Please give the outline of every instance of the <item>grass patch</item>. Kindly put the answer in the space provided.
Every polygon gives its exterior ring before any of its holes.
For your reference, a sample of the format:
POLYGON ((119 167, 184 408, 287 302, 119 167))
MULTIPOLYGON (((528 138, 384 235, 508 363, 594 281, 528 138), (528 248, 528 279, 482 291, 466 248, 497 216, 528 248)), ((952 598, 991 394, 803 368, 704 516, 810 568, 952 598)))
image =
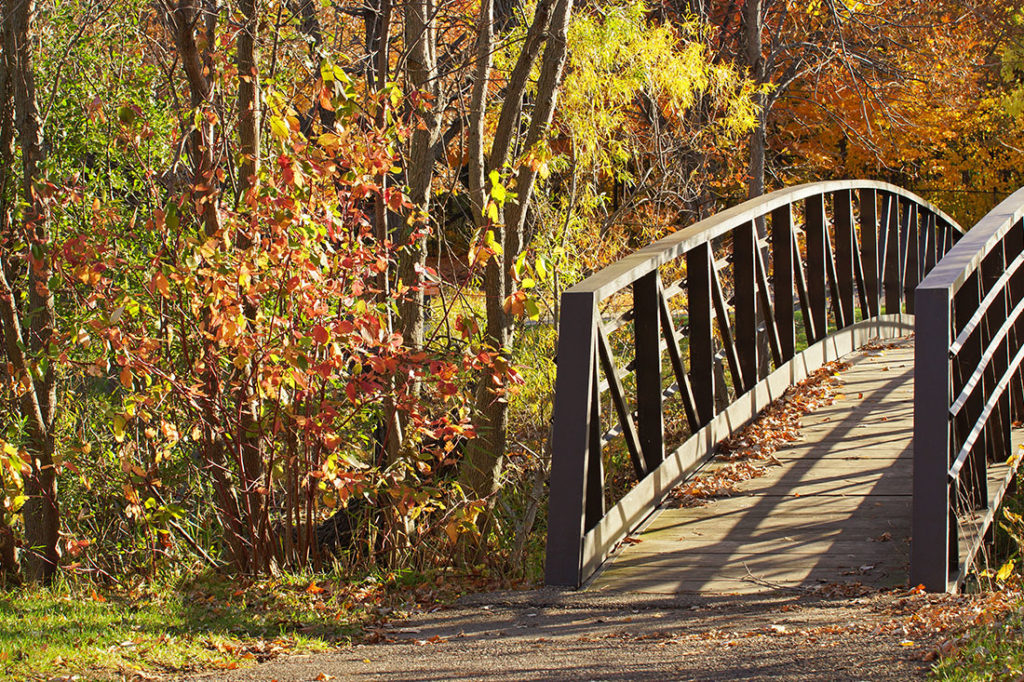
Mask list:
POLYGON ((118 679, 138 673, 183 673, 206 669, 236 669, 289 653, 320 651, 348 643, 361 635, 366 626, 383 623, 416 607, 416 603, 440 601, 447 597, 429 576, 391 576, 354 583, 322 576, 289 576, 273 580, 241 581, 209 573, 189 578, 172 578, 131 589, 102 589, 84 581, 65 581, 48 588, 26 588, 0 593, 0 677, 7 679, 48 679, 56 675, 76 674, 85 679, 118 679))
POLYGON ((1024 677, 1024 602, 991 624, 974 628, 961 638, 946 645, 947 650, 933 669, 932 674, 936 679, 953 681, 996 680, 1018 680, 1024 677))
POLYGON ((938 650, 939 661, 933 669, 933 674, 937 679, 957 681, 978 680, 1024 680, 1024 577, 1021 571, 1024 557, 1024 495, 1020 491, 1024 476, 1020 468, 1017 472, 1017 490, 1004 497, 1002 513, 997 516, 994 546, 990 555, 983 564, 992 567, 977 575, 977 588, 989 595, 987 608, 983 608, 975 618, 974 625, 958 638, 944 643, 938 650))

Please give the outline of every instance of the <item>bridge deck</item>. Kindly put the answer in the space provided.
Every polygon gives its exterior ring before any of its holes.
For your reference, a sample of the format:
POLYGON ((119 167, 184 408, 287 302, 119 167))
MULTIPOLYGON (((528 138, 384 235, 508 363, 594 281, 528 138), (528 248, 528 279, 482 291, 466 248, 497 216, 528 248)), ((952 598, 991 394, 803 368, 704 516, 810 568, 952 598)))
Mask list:
MULTIPOLYGON (((781 465, 769 467, 765 476, 738 483, 735 496, 714 500, 702 507, 658 509, 643 531, 624 544, 592 582, 590 589, 661 593, 749 593, 781 588, 810 589, 832 583, 858 582, 874 588, 907 583, 911 511, 913 408, 913 339, 903 339, 885 349, 861 350, 843 359, 852 365, 840 375, 843 384, 833 403, 803 416, 800 439, 775 453, 781 465)), ((993 481, 1005 472, 1004 465, 989 468, 993 481)), ((723 465, 713 461, 705 468, 723 465)))

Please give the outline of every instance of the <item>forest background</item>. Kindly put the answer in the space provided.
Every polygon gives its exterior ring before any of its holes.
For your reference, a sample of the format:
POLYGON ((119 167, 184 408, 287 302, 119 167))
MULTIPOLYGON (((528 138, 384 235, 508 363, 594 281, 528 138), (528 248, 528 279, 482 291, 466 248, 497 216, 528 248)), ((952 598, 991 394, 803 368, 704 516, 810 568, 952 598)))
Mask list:
POLYGON ((852 177, 886 180, 922 195, 968 226, 1021 184, 1024 131, 1024 11, 995 0, 682 0, 575 3, 571 0, 365 0, 3 0, 0 75, 0 449, 0 571, 6 584, 85 584, 95 601, 169 585, 182 595, 213 576, 240 576, 246 585, 299 584, 322 604, 317 581, 332 575, 348 604, 370 600, 368 588, 411 575, 438 585, 469 576, 508 582, 538 580, 542 559, 559 292, 620 256, 743 199, 797 182, 852 177))

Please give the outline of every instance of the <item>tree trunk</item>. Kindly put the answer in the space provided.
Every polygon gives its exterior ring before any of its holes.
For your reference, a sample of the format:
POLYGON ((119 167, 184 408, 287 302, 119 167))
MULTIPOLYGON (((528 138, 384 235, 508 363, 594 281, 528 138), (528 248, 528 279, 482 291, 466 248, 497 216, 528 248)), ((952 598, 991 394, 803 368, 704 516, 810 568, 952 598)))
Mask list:
POLYGON ((470 106, 470 118, 468 130, 469 180, 470 199, 474 224, 481 229, 488 223, 485 214, 486 192, 485 177, 487 172, 484 146, 486 113, 489 78, 492 63, 494 20, 494 0, 482 0, 477 26, 476 63, 470 106))
MULTIPOLYGON (((172 0, 164 0, 168 23, 171 29, 178 55, 189 86, 191 107, 196 110, 197 125, 191 134, 189 151, 193 172, 192 186, 197 213, 202 217, 207 235, 212 236, 221 231, 221 220, 219 182, 215 176, 216 128, 216 117, 213 110, 213 83, 210 74, 213 65, 201 56, 195 38, 194 31, 197 24, 197 9, 193 0, 181 0, 175 5, 172 0)), ((213 44, 208 36, 207 43, 213 44)))
MULTIPOLYGON (((260 85, 257 44, 258 36, 258 0, 239 0, 239 6, 243 18, 237 41, 237 57, 238 79, 237 100, 240 162, 239 173, 239 196, 243 212, 249 204, 249 196, 256 188, 261 165, 260 134, 260 85)), ((264 495, 259 491, 270 487, 265 475, 260 423, 260 404, 250 361, 246 363, 242 371, 246 377, 239 385, 236 398, 240 425, 239 443, 243 483, 247 498, 247 512, 251 517, 250 526, 254 531, 255 556, 262 570, 269 570, 278 552, 275 544, 271 541, 268 515, 264 509, 264 495)), ((253 244, 250 232, 256 227, 244 224, 239 228, 238 248, 250 249, 253 244)), ((246 301, 243 312, 249 320, 255 322, 257 305, 251 301, 246 301)))
MULTIPOLYGON (((13 213, 16 173, 13 172, 15 167, 15 118, 13 85, 10 73, 16 68, 11 52, 5 47, 0 54, 0 248, 5 248, 13 236, 13 213)), ((0 1, 0 43, 6 45, 7 7, 0 1)), ((4 273, 9 280, 13 278, 13 273, 8 271, 4 273)))
POLYGON ((27 425, 27 449, 32 459, 30 475, 25 479, 25 493, 28 498, 22 510, 25 523, 26 570, 29 580, 48 582, 58 567, 57 547, 59 527, 56 473, 53 460, 54 446, 53 428, 56 396, 53 362, 39 362, 48 358, 55 322, 54 297, 48 286, 52 273, 50 258, 51 238, 45 205, 35 186, 41 181, 45 159, 45 148, 35 85, 30 32, 36 5, 32 0, 5 0, 3 18, 4 40, 8 85, 13 94, 15 125, 21 149, 22 171, 21 193, 23 202, 22 235, 29 245, 27 274, 28 307, 23 321, 15 305, 16 295, 5 273, 12 271, 9 244, 1 246, 0 311, 8 360, 29 388, 20 400, 19 410, 27 425), (30 355, 26 355, 23 331, 27 334, 30 355))
MULTIPOLYGON (((14 129, 14 101, 8 63, 9 51, 5 48, 0 56, 0 169, 13 169, 15 162, 14 129)), ((0 255, 4 270, 0 275, 5 283, 12 278, 12 273, 7 269, 8 261, 6 250, 12 241, 13 202, 11 197, 13 172, 0 172, 0 255)), ((16 556, 16 546, 13 530, 0 518, 0 588, 6 586, 8 582, 18 582, 20 574, 16 556)), ((6 315, 0 316, 0 341, 6 339, 6 320, 10 317, 16 320, 18 315, 6 315)), ((3 41, 6 24, 5 20, 0 26, 0 41, 3 41)), ((0 17, 6 17, 6 7, 0 6, 0 17)))
MULTIPOLYGON (((506 207, 502 240, 503 254, 488 261, 485 276, 486 314, 486 341, 493 351, 507 357, 511 344, 512 319, 504 312, 504 301, 512 292, 513 281, 507 269, 523 249, 523 229, 538 171, 533 164, 523 163, 516 174, 515 188, 518 198, 506 207)), ((476 391, 477 437, 470 441, 460 475, 463 482, 476 498, 487 498, 497 491, 506 450, 506 433, 509 404, 488 373, 481 379, 476 391)), ((541 65, 533 114, 522 148, 529 151, 544 143, 553 115, 567 55, 567 30, 574 0, 556 0, 546 32, 547 41, 541 65)), ((489 166, 493 170, 500 170, 509 154, 513 117, 507 117, 503 108, 494 142, 509 140, 502 148, 493 147, 489 166), (508 121, 508 129, 502 127, 502 121, 508 121)), ((523 47, 524 52, 539 49, 539 42, 533 43, 530 36, 535 32, 532 26, 523 47)), ((543 2, 536 11, 535 26, 541 21, 548 24, 543 2)), ((522 103, 507 92, 505 106, 520 108, 522 103)), ((523 61, 522 55, 513 72, 512 84, 517 83, 515 75, 523 61)))
MULTIPOLYGON (((213 478, 224 541, 236 569, 243 573, 267 567, 256 565, 268 557, 259 555, 267 547, 257 535, 260 527, 257 518, 263 513, 256 484, 261 474, 261 463, 251 441, 247 444, 237 441, 228 448, 221 430, 226 424, 237 423, 242 427, 236 430, 242 432, 255 423, 251 415, 245 416, 249 392, 244 389, 234 396, 240 409, 234 415, 225 405, 229 402, 222 388, 222 380, 213 348, 207 345, 204 354, 205 368, 203 378, 205 394, 201 399, 205 421, 202 450, 205 466, 213 478), (243 479, 238 482, 232 472, 232 461, 243 479)), ((214 113, 214 65, 207 52, 200 52, 195 32, 201 28, 201 15, 194 0, 163 0, 166 18, 189 89, 190 104, 195 111, 198 124, 190 135, 189 154, 192 170, 192 203, 208 237, 218 235, 223 230, 220 185, 216 174, 218 149, 217 118, 214 113)), ((243 187, 253 177, 257 169, 259 140, 258 125, 259 110, 255 103, 247 105, 241 100, 242 88, 239 87, 240 126, 251 125, 252 129, 239 135, 249 139, 242 144, 251 144, 251 171, 243 174, 243 187), (252 117, 247 120, 246 106, 252 106, 252 117)), ((204 7, 207 45, 212 45, 216 24, 216 12, 204 7)), ((255 32, 249 35, 253 42, 249 54, 243 54, 243 39, 240 35, 239 65, 248 59, 256 67, 255 32)), ((247 97, 258 98, 258 81, 254 79, 247 97)), ((210 311, 204 314, 204 327, 212 333, 210 311)), ((242 0, 252 2, 250 9, 255 12, 255 0, 242 0)))
MULTIPOLYGON (((440 137, 441 119, 438 113, 444 109, 438 80, 437 63, 437 32, 434 23, 436 8, 433 0, 410 0, 405 6, 405 39, 408 51, 407 70, 410 81, 417 91, 431 95, 433 100, 418 112, 419 122, 415 125, 407 152, 406 179, 409 190, 409 199, 417 213, 413 218, 411 229, 405 229, 396 243, 402 244, 416 232, 423 233, 429 210, 435 148, 440 137)), ((419 288, 399 304, 401 332, 407 345, 417 347, 423 344, 425 315, 423 291, 419 288)), ((427 240, 425 235, 413 239, 400 257, 398 268, 398 279, 407 285, 419 279, 417 271, 425 265, 427 240)))
POLYGON ((316 57, 322 45, 322 31, 317 12, 317 3, 313 0, 299 0, 288 3, 290 10, 300 18, 300 31, 308 37, 311 56, 316 57))
MULTIPOLYGON (((762 0, 745 0, 742 11, 742 34, 743 56, 751 80, 760 85, 765 83, 765 68, 762 53, 763 16, 762 0)), ((763 195, 765 187, 765 163, 767 112, 765 108, 768 100, 763 92, 754 97, 760 109, 756 126, 750 134, 750 154, 747 177, 748 183, 748 198, 754 198, 763 195)))
POLYGON ((242 159, 239 171, 240 189, 239 194, 245 203, 245 194, 253 185, 261 166, 260 147, 260 86, 257 45, 258 35, 258 18, 257 0, 240 0, 239 5, 243 18, 237 41, 238 96, 238 124, 240 148, 242 159))

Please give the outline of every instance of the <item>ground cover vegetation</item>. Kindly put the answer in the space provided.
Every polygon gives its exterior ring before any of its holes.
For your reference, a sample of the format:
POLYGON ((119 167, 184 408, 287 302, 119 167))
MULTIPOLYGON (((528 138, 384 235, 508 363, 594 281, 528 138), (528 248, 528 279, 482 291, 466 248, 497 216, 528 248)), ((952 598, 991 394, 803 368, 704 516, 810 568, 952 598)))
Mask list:
POLYGON ((162 669, 260 659, 294 646, 325 646, 410 603, 408 580, 449 591, 477 580, 535 582, 542 560, 555 347, 561 290, 625 253, 734 202, 795 181, 840 177, 884 178, 917 191, 969 225, 1022 180, 1024 15, 1009 2, 862 3, 845 0, 530 1, 96 0, 1 0, 0 71, 0 573, 4 586, 0 663, 10 675, 92 667, 162 669), (176 644, 164 660, 143 654, 159 638, 176 644), (65 633, 48 650, 32 648, 44 631, 65 633), (93 622, 96 635, 69 632, 74 622, 93 622), (202 602, 222 612, 196 616, 202 602))

